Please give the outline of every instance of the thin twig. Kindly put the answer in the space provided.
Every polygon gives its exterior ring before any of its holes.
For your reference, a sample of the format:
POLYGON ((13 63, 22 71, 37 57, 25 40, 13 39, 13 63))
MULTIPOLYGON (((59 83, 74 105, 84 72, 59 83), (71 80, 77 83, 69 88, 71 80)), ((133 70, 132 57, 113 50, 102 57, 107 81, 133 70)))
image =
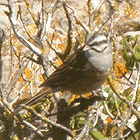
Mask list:
POLYGON ((66 7, 70 8, 72 10, 76 23, 80 25, 80 26, 84 28, 87 33, 91 32, 89 27, 82 22, 82 21, 78 19, 76 15, 76 11, 75 11, 68 5, 64 3, 66 7))
POLYGON ((101 7, 104 2, 104 0, 99 1, 101 2, 98 1, 99 3, 97 7, 93 7, 93 4, 91 4, 95 2, 92 0, 88 0, 88 8, 89 20, 89 24, 88 22, 90 28, 93 24, 95 17, 94 15, 99 12, 100 7, 101 7))
POLYGON ((95 127, 98 121, 99 117, 100 105, 100 103, 98 103, 97 112, 96 113, 96 117, 92 127, 90 130, 91 133, 92 131, 95 127))
POLYGON ((42 27, 44 27, 42 31, 41 42, 43 40, 44 42, 47 32, 48 34, 48 32, 50 28, 51 22, 51 14, 49 13, 47 14, 48 16, 47 24, 45 21, 46 25, 45 23, 44 26, 42 27))
POLYGON ((0 82, 1 84, 2 72, 2 47, 3 39, 5 34, 3 30, 1 28, 0 31, 0 82))
POLYGON ((41 43, 37 41, 39 40, 34 39, 30 34, 27 29, 25 25, 22 17, 21 6, 19 4, 19 12, 18 12, 20 16, 20 19, 22 23, 24 29, 26 33, 30 38, 31 39, 40 46, 41 44, 41 43))
POLYGON ((34 110, 30 107, 29 107, 22 105, 20 106, 22 107, 30 112, 40 119, 44 122, 48 123, 53 126, 64 130, 72 137, 74 137, 75 133, 74 135, 74 132, 73 132, 69 129, 65 127, 50 120, 46 117, 43 116, 39 114, 34 110))
POLYGON ((43 137, 43 135, 40 130, 39 130, 34 126, 30 123, 24 120, 22 122, 27 126, 33 131, 37 133, 39 136, 43 137))
POLYGON ((40 56, 42 55, 42 52, 36 47, 31 43, 19 34, 18 29, 17 31, 16 24, 17 26, 16 20, 13 14, 14 13, 13 8, 11 4, 11 1, 7 0, 9 1, 9 5, 8 9, 9 7, 9 12, 4 11, 6 12, 5 13, 8 17, 11 24, 14 32, 18 39, 27 47, 33 52, 37 55, 40 56))
POLYGON ((23 124, 28 127, 33 131, 39 135, 39 136, 43 137, 43 135, 40 130, 39 130, 33 125, 25 120, 23 120, 21 116, 18 114, 16 116, 22 124, 23 124))
POLYGON ((57 49, 54 49, 52 45, 53 43, 52 44, 53 38, 51 42, 51 43, 46 39, 47 42, 49 46, 56 54, 62 61, 64 61, 64 57, 59 53, 55 50, 57 49))
POLYGON ((119 110, 117 101, 116 96, 113 92, 113 98, 115 102, 115 104, 117 111, 117 117, 118 117, 122 120, 123 120, 121 116, 120 110, 119 110))
POLYGON ((24 0, 25 3, 27 7, 27 9, 29 12, 32 18, 36 25, 38 25, 38 23, 37 20, 38 22, 36 15, 34 13, 32 8, 31 7, 30 3, 26 0, 24 0))
POLYGON ((111 113, 109 110, 108 105, 107 107, 106 101, 103 101, 104 106, 107 113, 113 121, 115 118, 111 113))
MULTIPOLYGON (((128 101, 126 97, 124 97, 119 94, 111 81, 111 78, 108 78, 107 80, 110 86, 113 91, 117 96, 117 97, 129 106, 130 106, 130 102, 128 101)), ((132 109, 135 114, 139 119, 140 117, 140 115, 138 111, 133 107, 132 108, 132 109)))
POLYGON ((89 131, 90 127, 89 129, 90 124, 93 119, 94 115, 94 110, 92 109, 88 115, 87 117, 87 121, 79 135, 77 137, 76 136, 74 140, 79 140, 83 139, 84 136, 89 134, 89 131))
POLYGON ((72 22, 68 11, 66 7, 66 5, 63 1, 63 7, 65 11, 67 19, 68 19, 68 27, 67 40, 67 47, 63 56, 64 56, 65 59, 69 54, 70 54, 72 46, 72 22))
POLYGON ((21 35, 20 34, 18 31, 17 27, 17 23, 15 18, 13 14, 14 14, 14 11, 12 5, 12 0, 7 0, 9 4, 8 6, 9 10, 9 12, 5 11, 6 16, 7 15, 12 26, 12 28, 16 36, 21 43, 22 43, 34 53, 38 56, 39 56, 39 58, 41 62, 41 64, 46 74, 47 77, 48 75, 48 62, 45 60, 47 60, 46 57, 39 48, 38 48, 31 43, 21 35))

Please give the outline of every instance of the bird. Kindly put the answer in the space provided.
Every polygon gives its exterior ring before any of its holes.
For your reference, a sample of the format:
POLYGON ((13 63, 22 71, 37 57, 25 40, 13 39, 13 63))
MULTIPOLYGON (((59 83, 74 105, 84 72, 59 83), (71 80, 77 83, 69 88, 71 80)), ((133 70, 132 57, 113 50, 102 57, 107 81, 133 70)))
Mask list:
MULTIPOLYGON (((54 71, 39 87, 43 88, 37 93, 37 94, 26 101, 25 101, 24 105, 31 105, 31 104, 47 95, 47 94, 52 93, 59 91, 68 91, 72 93, 73 94, 82 95, 80 94, 85 94, 94 90, 96 90, 100 88, 106 80, 109 75, 109 72, 112 66, 113 61, 112 52, 112 47, 110 41, 105 33, 94 31, 86 34, 88 35, 85 37, 85 41, 84 45, 79 48, 73 53, 69 56, 67 60, 54 71)), ((23 109, 20 105, 15 111, 14 110, 11 116, 17 115, 16 114, 23 109)))

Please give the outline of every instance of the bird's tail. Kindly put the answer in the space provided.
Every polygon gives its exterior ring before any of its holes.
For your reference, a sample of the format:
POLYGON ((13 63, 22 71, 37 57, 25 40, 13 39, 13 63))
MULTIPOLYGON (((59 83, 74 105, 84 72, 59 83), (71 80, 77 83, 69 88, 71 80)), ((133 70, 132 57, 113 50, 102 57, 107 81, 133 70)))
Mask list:
MULTIPOLYGON (((47 87, 49 88, 43 87, 35 96, 30 98, 26 101, 24 101, 26 102, 22 104, 27 105, 31 105, 35 102, 39 100, 45 96, 45 95, 53 92, 52 89, 52 88, 47 87)), ((10 118, 14 116, 22 110, 22 108, 20 105, 14 112, 13 111, 11 115, 10 113, 10 118)))

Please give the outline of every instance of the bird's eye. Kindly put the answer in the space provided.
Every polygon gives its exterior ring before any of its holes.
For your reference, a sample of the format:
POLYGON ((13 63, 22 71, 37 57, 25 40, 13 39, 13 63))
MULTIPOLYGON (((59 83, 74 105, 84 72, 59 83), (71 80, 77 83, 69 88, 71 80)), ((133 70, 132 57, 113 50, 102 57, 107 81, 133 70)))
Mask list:
POLYGON ((98 46, 99 42, 97 41, 93 42, 94 43, 90 42, 89 45, 90 46, 98 46))

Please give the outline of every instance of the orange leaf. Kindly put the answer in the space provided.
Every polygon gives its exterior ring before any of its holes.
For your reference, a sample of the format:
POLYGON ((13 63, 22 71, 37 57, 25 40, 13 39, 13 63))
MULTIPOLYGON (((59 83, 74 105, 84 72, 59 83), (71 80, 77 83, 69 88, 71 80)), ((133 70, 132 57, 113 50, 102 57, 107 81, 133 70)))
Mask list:
POLYGON ((25 68, 24 72, 26 76, 26 78, 31 78, 32 74, 31 70, 28 69, 30 68, 25 68))
POLYGON ((125 65, 122 64, 118 62, 117 64, 116 62, 117 67, 115 71, 115 75, 118 77, 123 77, 123 75, 125 75, 128 71, 125 65))

